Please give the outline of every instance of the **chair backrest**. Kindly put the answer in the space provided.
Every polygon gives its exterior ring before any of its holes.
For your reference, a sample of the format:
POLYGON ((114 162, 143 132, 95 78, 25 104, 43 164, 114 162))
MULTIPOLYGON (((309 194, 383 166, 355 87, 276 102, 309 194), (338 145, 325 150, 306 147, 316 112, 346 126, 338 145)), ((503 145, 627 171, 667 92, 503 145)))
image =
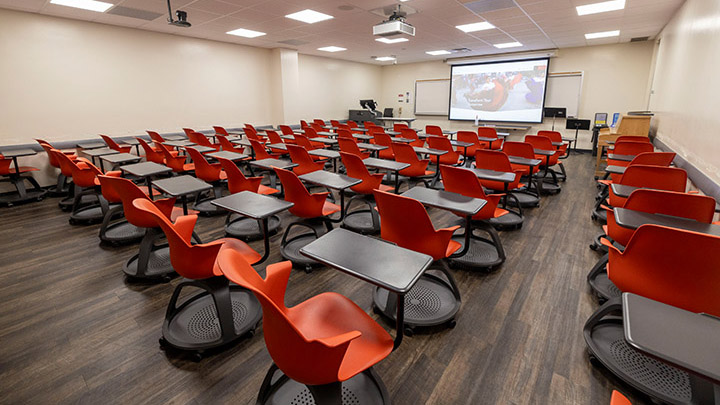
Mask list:
POLYGON ((138 209, 133 205, 133 201, 137 199, 147 200, 155 205, 166 218, 170 218, 174 204, 176 200, 174 197, 160 200, 153 201, 134 183, 130 180, 122 177, 106 176, 98 176, 102 187, 112 188, 120 198, 122 204, 125 217, 129 223, 138 227, 147 228, 152 228, 159 227, 156 220, 144 211, 138 209))
POLYGON ((562 142, 562 135, 560 132, 556 131, 541 130, 537 132, 537 136, 543 136, 548 138, 553 142, 562 142))
POLYGON ((277 143, 284 143, 283 140, 277 132, 273 130, 267 130, 266 133, 270 143, 274 144, 277 143))
POLYGON ((121 148, 113 139, 106 135, 100 134, 100 136, 104 141, 107 145, 110 148, 114 150, 120 150, 121 148))
POLYGON ((339 121, 337 120, 330 120, 331 126, 335 127, 339 127, 337 126, 341 125, 339 121))
POLYGON ((142 138, 138 137, 135 138, 143 149, 145 153, 146 160, 160 164, 164 164, 164 158, 162 152, 157 151, 142 138))
POLYGON ((401 247, 430 255, 436 260, 445 256, 447 245, 443 246, 438 245, 435 229, 425 208, 420 201, 375 189, 374 194, 381 220, 381 238, 394 243, 401 247))
POLYGON ((311 122, 313 123, 310 123, 310 127, 317 132, 322 132, 323 130, 323 124, 319 124, 315 122, 311 122))
POLYGON ((216 134, 227 136, 229 136, 229 134, 225 128, 220 126, 213 126, 214 131, 215 129, 216 134))
POLYGON ((220 180, 220 174, 222 170, 219 163, 210 164, 205 157, 205 156, 192 147, 186 147, 187 152, 195 165, 195 173, 196 177, 204 181, 211 182, 215 182, 220 180))
POLYGON ((270 158, 274 158, 267 151, 262 143, 255 139, 250 138, 249 141, 253 150, 255 154, 255 158, 256 160, 260 160, 270 158))
POLYGON ((314 119, 312 124, 317 124, 315 125, 321 126, 321 127, 326 125, 325 121, 320 119, 314 119))
POLYGON ((370 135, 373 136, 379 133, 381 134, 385 134, 385 130, 383 127, 375 126, 370 126, 372 127, 367 127, 369 136, 370 135))
POLYGON ((311 194, 294 172, 287 170, 278 168, 274 168, 283 186, 284 196, 285 200, 295 204, 288 210, 294 215, 305 218, 314 218, 322 216, 322 208, 329 192, 317 193, 311 194))
POLYGON ((472 171, 462 168, 444 165, 441 165, 440 169, 444 187, 445 190, 451 192, 474 198, 486 199, 486 195, 478 178, 472 171))
POLYGON ((420 176, 424 175, 430 159, 419 159, 412 146, 403 143, 393 142, 392 147, 396 162, 408 163, 411 166, 401 171, 402 175, 415 176, 420 176))
POLYGON ((296 144, 308 150, 312 150, 316 148, 312 145, 312 143, 307 136, 300 134, 295 134, 294 137, 296 144))
POLYGON ((216 266, 216 258, 224 242, 216 241, 204 244, 192 245, 192 234, 198 215, 187 215, 178 217, 174 225, 150 200, 137 199, 133 201, 133 205, 154 218, 165 234, 170 248, 170 258, 173 269, 183 277, 190 279, 202 279, 222 275, 221 271, 216 266))
MULTIPOLYGON (((436 136, 432 135, 425 139, 430 148, 448 151, 450 153, 446 154, 446 155, 456 153, 456 152, 452 147, 452 145, 449 139, 443 136, 436 136)), ((441 159, 444 155, 441 155, 441 159)))
POLYGON ((480 141, 478 139, 478 135, 476 132, 472 131, 458 131, 456 135, 458 141, 471 143, 474 145, 478 146, 480 145, 480 141))
POLYGON ((150 137, 152 141, 159 143, 165 142, 164 138, 157 132, 148 130, 146 130, 147 133, 150 137))
POLYGON ((165 162, 166 165, 171 168, 175 172, 184 172, 185 156, 173 156, 169 147, 164 144, 160 143, 158 145, 162 151, 165 162))
POLYGON ((347 139, 356 142, 355 138, 352 136, 352 132, 348 129, 338 129, 337 132, 337 138, 340 139, 347 139))
POLYGON ((218 157, 217 159, 227 176, 228 188, 231 194, 238 193, 244 191, 258 192, 262 177, 255 177, 247 178, 236 164, 232 161, 228 159, 218 157))
POLYGON ((339 336, 321 334, 322 337, 306 337, 289 315, 289 311, 284 302, 288 281, 292 268, 291 262, 276 263, 267 266, 265 280, 247 263, 240 253, 232 249, 224 249, 218 256, 218 267, 229 280, 253 292, 262 306, 263 314, 263 334, 268 351, 273 361, 286 376, 302 384, 313 385, 321 385, 344 380, 350 377, 342 374, 341 367, 351 340, 360 335, 360 331, 355 331, 350 335, 344 337, 345 341, 340 344, 329 344, 330 340, 336 340, 339 336))
POLYGON ((475 166, 479 169, 483 169, 492 170, 500 172, 514 172, 508 156, 505 152, 501 151, 488 150, 484 149, 480 149, 475 152, 475 166))
POLYGON ((397 132, 399 132, 403 129, 409 129, 409 128, 408 124, 404 123, 394 123, 393 126, 393 130, 397 132))
POLYGON ((433 125, 426 125, 425 132, 428 135, 444 136, 442 130, 439 126, 433 125))
POLYGON ((535 155, 533 145, 529 143, 525 142, 520 142, 506 141, 503 145, 502 151, 506 153, 509 156, 513 156, 525 158, 530 159, 534 159, 535 155))
MULTIPOLYGON (((72 178, 72 172, 74 164, 72 159, 61 151, 53 148, 51 152, 55 157, 58 161, 61 172, 67 178, 72 178)), ((11 163, 12 159, 6 159, 11 163)))
POLYGON ((362 180, 362 183, 356 185, 351 187, 352 190, 358 193, 365 194, 371 194, 373 190, 378 188, 384 176, 382 173, 371 174, 363 162, 361 156, 353 153, 349 153, 342 151, 340 153, 342 162, 346 170, 347 175, 350 177, 362 180))
POLYGON ((351 133, 352 129, 348 124, 343 124, 341 123, 336 127, 339 133, 339 130, 345 130, 351 133))
POLYGON ((213 146, 209 140, 204 134, 197 132, 191 132, 187 134, 189 139, 192 142, 202 146, 211 147, 213 146))
POLYGON ((645 152, 637 155, 632 160, 629 165, 639 165, 660 166, 669 167, 673 161, 677 153, 671 152, 645 152))
POLYGON ((349 127, 350 125, 350 128, 358 128, 358 123, 352 120, 349 120, 346 122, 349 127))
POLYGON ((49 163, 52 167, 60 168, 60 163, 58 159, 52 151, 53 147, 48 143, 43 141, 37 140, 36 140, 45 151, 48 157, 49 163))
POLYGON ((196 132, 193 129, 189 128, 182 128, 182 129, 188 138, 190 137, 190 133, 196 132))
POLYGON ((249 137, 254 136, 256 139, 257 137, 257 131, 252 125, 248 124, 244 124, 244 131, 245 135, 249 137))
POLYGON ((399 132, 401 133, 400 136, 404 138, 416 140, 419 140, 419 138, 416 131, 412 129, 408 128, 400 128, 399 132))
POLYGON ((283 135, 293 135, 294 132, 290 126, 286 125, 279 125, 279 129, 280 129, 283 135))
POLYGON ((609 278, 621 291, 633 293, 696 313, 706 313, 720 317, 720 270, 720 237, 654 225, 644 225, 636 230, 622 253, 613 247, 610 248, 607 269, 609 278))
POLYGON ((304 120, 300 120, 301 129, 302 128, 309 127, 308 123, 304 120))
POLYGON ((94 187, 97 185, 96 182, 97 176, 103 174, 101 170, 91 163, 86 161, 82 161, 77 163, 71 161, 72 163, 72 175, 73 181, 77 186, 82 187, 94 187))
POLYGON ((338 137, 338 143, 340 151, 352 154, 359 156, 363 155, 363 154, 357 144, 354 140, 342 137, 338 137))
POLYGON ((308 138, 314 138, 318 136, 317 131, 312 127, 307 127, 303 130, 305 131, 304 136, 308 138))
POLYGON ((711 223, 715 213, 715 201, 712 197, 695 194, 649 189, 639 189, 632 192, 628 198, 624 207, 625 208, 637 211, 681 217, 695 220, 700 222, 711 223))
POLYGON ((216 137, 222 149, 222 150, 240 153, 242 152, 242 149, 236 147, 225 135, 219 134, 216 137))
POLYGON ((654 147, 651 143, 643 142, 633 142, 624 141, 620 142, 616 142, 613 152, 614 154, 623 155, 628 155, 635 156, 641 153, 646 153, 654 151, 654 147))
POLYGON ((628 166, 620 180, 620 184, 637 187, 641 187, 668 191, 685 192, 687 184, 687 174, 685 170, 677 168, 657 166, 635 165, 628 166))
POLYGON ((292 162, 299 165, 293 168, 293 172, 298 175, 301 175, 320 170, 322 169, 322 163, 317 164, 309 154, 307 149, 301 146, 286 144, 292 162))
POLYGON ((478 127, 477 132, 478 137, 491 138, 498 139, 497 133, 495 128, 489 127, 478 127))
POLYGON ((523 142, 529 143, 534 149, 551 150, 555 150, 554 145, 553 147, 552 142, 548 137, 535 135, 526 135, 523 142))

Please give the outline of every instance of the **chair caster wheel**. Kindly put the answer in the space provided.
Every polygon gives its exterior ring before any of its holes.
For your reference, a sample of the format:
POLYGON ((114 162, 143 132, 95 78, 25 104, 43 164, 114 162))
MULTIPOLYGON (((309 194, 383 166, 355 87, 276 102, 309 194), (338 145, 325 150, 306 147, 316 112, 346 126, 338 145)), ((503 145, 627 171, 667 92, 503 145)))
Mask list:
POLYGON ((373 305, 372 308, 373 313, 377 315, 382 315, 382 312, 377 306, 373 305))
POLYGON ((590 244, 589 247, 591 250, 596 251, 598 250, 598 246, 597 245, 593 243, 594 244, 590 244))
POLYGON ((598 367, 602 365, 595 355, 589 352, 588 353, 588 359, 592 366, 593 365, 594 367, 598 367))
POLYGON ((255 336, 255 333, 256 335, 255 329, 253 329, 249 330, 246 334, 247 339, 248 338, 251 338, 255 336))
POLYGON ((413 329, 409 327, 405 327, 403 331, 404 335, 410 337, 414 335, 414 331, 413 329))
POLYGON ((202 351, 198 351, 193 353, 192 353, 191 357, 192 361, 197 363, 198 362, 202 361, 204 356, 202 351))
POLYGON ((161 350, 166 350, 168 346, 167 342, 164 338, 160 338, 158 339, 159 345, 161 350))
POLYGON ((305 273, 308 274, 312 273, 313 270, 311 266, 310 265, 306 265, 304 268, 305 273))
POLYGON ((447 325, 450 329, 454 329, 455 328, 457 324, 455 320, 453 319, 448 322, 447 325))

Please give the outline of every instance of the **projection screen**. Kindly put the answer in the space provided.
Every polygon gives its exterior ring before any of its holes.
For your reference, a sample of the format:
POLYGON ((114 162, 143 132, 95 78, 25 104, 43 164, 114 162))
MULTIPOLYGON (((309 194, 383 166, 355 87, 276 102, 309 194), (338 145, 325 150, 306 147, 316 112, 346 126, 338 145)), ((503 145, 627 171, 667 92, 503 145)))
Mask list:
POLYGON ((542 123, 545 98, 549 58, 456 65, 451 67, 451 80, 449 120, 470 120, 533 123, 542 123))

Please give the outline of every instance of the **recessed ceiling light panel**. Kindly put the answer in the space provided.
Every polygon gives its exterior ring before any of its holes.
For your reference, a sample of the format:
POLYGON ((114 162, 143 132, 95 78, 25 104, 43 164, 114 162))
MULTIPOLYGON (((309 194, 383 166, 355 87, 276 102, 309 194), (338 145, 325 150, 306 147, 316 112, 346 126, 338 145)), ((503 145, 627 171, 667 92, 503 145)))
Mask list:
POLYGON ((287 15, 284 17, 304 22, 310 24, 334 18, 334 17, 326 14, 315 11, 310 9, 307 9, 302 11, 287 15))
POLYGON ((396 60, 396 58, 391 56, 386 56, 384 57, 375 57, 376 62, 377 61, 382 61, 380 62, 387 61, 392 61, 396 60))
POLYGON ((388 44, 392 44, 401 42, 405 42, 410 41, 406 38, 401 37, 399 38, 390 39, 388 38, 377 38, 376 41, 388 44))
POLYGON ((482 22, 467 24, 456 26, 456 28, 462 31, 467 33, 485 30, 491 29, 495 28, 495 26, 486 21, 482 22))
POLYGON ((438 50, 434 51, 427 51, 424 53, 434 56, 451 54, 451 52, 446 50, 438 50))
POLYGON ((614 31, 610 31, 591 33, 585 34, 585 38, 588 39, 595 39, 611 37, 619 36, 621 31, 617 30, 612 30, 614 31))
POLYGON ((248 38, 255 38, 257 37, 266 35, 266 33, 247 29, 240 28, 238 29, 227 32, 227 34, 243 37, 248 38))
POLYGON ((517 42, 508 42, 510 43, 505 43, 495 44, 493 45, 497 48, 503 49, 506 48, 519 47, 523 46, 521 43, 517 42))
POLYGON ((92 0, 51 0, 51 4, 66 6, 99 12, 105 12, 115 4, 92 0))
POLYGON ((613 11, 624 9, 625 7, 626 0, 612 0, 608 1, 580 6, 575 7, 579 16, 613 11))
POLYGON ((328 47, 324 47, 318 48, 318 50, 328 52, 338 52, 348 50, 345 48, 334 46, 326 46, 328 47))

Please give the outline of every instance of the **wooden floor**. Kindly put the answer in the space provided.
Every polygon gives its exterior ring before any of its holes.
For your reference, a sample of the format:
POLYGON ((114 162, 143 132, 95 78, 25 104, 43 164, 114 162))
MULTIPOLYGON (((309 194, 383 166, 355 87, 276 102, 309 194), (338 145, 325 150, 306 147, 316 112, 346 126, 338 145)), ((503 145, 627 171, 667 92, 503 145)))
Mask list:
MULTIPOLYGON (((79 403, 92 404, 177 403, 182 404, 253 403, 271 361, 259 329, 257 335, 198 363, 182 356, 165 354, 157 345, 166 307, 178 278, 167 284, 134 284, 126 281, 121 270, 122 263, 136 251, 137 244, 119 248, 99 245, 98 226, 69 226, 68 215, 57 208, 57 198, 0 210, 0 403, 17 404, 79 403)), ((500 233, 509 259, 494 273, 454 270, 464 300, 455 329, 423 333, 405 339, 401 347, 375 367, 396 404, 608 404, 614 382, 611 377, 589 365, 581 328, 597 305, 584 278, 599 256, 587 246, 601 229, 589 219, 595 193, 592 158, 588 154, 571 156, 565 163, 570 175, 560 194, 543 198, 540 208, 528 209, 522 230, 500 233)), ((328 268, 320 268, 309 274, 295 270, 289 281, 287 305, 293 305, 326 290, 340 292, 370 311, 372 286, 328 268)), ((222 236, 223 217, 199 218, 197 229, 205 242, 222 236)), ((446 226, 456 218, 440 210, 430 210, 435 226, 446 226)), ((270 263, 279 261, 279 235, 274 237, 270 263)), ((251 245, 262 252, 261 241, 251 245)), ((634 403, 644 403, 642 398, 631 397, 634 403)))

